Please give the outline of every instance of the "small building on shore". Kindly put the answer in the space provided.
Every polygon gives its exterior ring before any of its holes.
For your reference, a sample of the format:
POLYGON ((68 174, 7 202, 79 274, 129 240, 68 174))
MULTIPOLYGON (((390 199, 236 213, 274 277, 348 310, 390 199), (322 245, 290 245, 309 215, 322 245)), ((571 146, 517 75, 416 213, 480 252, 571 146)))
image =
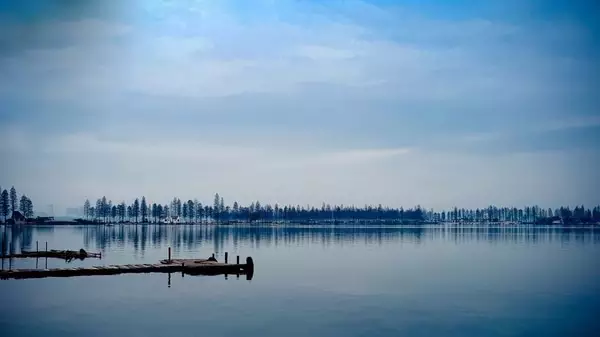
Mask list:
POLYGON ((27 223, 27 218, 19 211, 13 211, 11 219, 9 219, 7 220, 7 224, 23 224, 27 223))

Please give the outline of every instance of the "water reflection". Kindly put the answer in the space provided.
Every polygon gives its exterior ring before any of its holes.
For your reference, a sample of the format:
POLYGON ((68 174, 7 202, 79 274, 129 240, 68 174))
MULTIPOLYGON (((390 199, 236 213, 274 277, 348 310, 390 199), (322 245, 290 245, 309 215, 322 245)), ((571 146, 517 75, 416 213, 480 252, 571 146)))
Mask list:
MULTIPOLYGON (((380 245, 385 242, 407 242, 419 244, 425 241, 434 240, 450 241, 459 244, 474 241, 485 241, 493 243, 528 244, 551 242, 586 244, 595 244, 600 242, 600 232, 597 228, 545 227, 520 226, 516 227, 424 226, 410 227, 326 226, 230 226, 181 225, 118 225, 114 226, 74 226, 72 230, 82 235, 84 247, 94 247, 103 251, 109 251, 117 248, 132 247, 136 254, 142 256, 150 248, 156 249, 166 245, 191 250, 195 247, 212 245, 214 253, 223 254, 226 247, 237 249, 242 245, 258 248, 262 246, 294 245, 301 246, 306 244, 327 246, 334 245, 380 245)), ((34 234, 49 233, 54 232, 54 227, 44 226, 4 226, 2 234, 2 252, 15 252, 35 249, 34 234)))
POLYGON ((449 226, 415 227, 357 227, 321 226, 304 227, 300 226, 205 226, 130 225, 108 227, 102 226, 77 228, 83 233, 84 243, 87 247, 92 243, 101 250, 109 250, 115 246, 120 247, 131 244, 136 252, 143 254, 148 246, 155 248, 165 245, 186 248, 190 250, 199 245, 212 244, 214 253, 222 253, 226 246, 236 249, 243 244, 258 248, 262 246, 295 245, 315 244, 324 246, 335 245, 375 244, 380 245, 385 242, 410 242, 418 244, 428 240, 440 240, 451 241, 457 244, 473 241, 486 241, 495 243, 526 244, 534 244, 540 242, 560 242, 566 244, 573 242, 584 244, 600 242, 600 231, 594 228, 551 228, 529 227, 453 227, 449 226))

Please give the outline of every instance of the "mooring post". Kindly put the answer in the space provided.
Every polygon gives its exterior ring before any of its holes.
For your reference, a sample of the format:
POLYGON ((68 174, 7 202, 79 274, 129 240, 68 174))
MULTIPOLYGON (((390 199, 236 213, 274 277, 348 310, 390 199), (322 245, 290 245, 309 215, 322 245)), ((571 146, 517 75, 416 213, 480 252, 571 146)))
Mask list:
POLYGON ((39 248, 38 241, 36 241, 36 253, 40 252, 39 251, 39 248))
POLYGON ((168 262, 171 263, 171 247, 168 247, 168 262))
POLYGON ((236 264, 238 264, 239 266, 240 260, 239 254, 236 258, 236 264))
POLYGON ((225 252, 225 258, 224 256, 225 262, 226 265, 228 262, 228 252, 225 252))
POLYGON ((48 251, 48 243, 46 240, 45 247, 47 253, 48 251))

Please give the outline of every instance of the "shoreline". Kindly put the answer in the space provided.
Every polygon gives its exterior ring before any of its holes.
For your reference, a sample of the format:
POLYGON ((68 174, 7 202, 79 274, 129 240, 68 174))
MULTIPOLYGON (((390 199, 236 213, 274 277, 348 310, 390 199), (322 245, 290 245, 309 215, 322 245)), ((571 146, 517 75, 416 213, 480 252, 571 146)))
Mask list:
POLYGON ((59 226, 93 226, 97 227, 134 226, 241 226, 264 227, 287 227, 304 226, 308 227, 337 226, 363 226, 382 227, 386 226, 397 227, 471 227, 475 228, 496 227, 504 228, 523 227, 556 228, 591 228, 600 227, 600 223, 555 224, 543 224, 511 222, 462 222, 458 223, 454 222, 403 221, 399 220, 339 220, 335 221, 327 220, 313 220, 309 221, 227 221, 219 222, 215 221, 205 222, 167 223, 157 222, 114 222, 102 223, 98 222, 58 221, 32 222, 16 224, 0 223, 0 225, 7 226, 46 226, 50 227, 59 226))

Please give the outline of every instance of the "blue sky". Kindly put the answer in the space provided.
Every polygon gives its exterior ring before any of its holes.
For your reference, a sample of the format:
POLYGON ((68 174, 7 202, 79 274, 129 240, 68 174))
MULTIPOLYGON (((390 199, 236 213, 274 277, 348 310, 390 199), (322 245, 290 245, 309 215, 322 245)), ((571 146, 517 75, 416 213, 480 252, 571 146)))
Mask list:
POLYGON ((540 204, 549 206, 600 203, 597 168, 600 163, 599 28, 592 15, 599 8, 593 1, 469 1, 146 1, 92 1, 73 3, 65 1, 0 1, 0 155, 6 163, 0 175, 1 186, 14 185, 40 205, 53 203, 60 208, 103 195, 118 202, 145 194, 151 201, 164 202, 175 196, 209 201, 216 191, 228 201, 315 204, 325 202, 361 205, 365 203, 433 207, 540 204))

